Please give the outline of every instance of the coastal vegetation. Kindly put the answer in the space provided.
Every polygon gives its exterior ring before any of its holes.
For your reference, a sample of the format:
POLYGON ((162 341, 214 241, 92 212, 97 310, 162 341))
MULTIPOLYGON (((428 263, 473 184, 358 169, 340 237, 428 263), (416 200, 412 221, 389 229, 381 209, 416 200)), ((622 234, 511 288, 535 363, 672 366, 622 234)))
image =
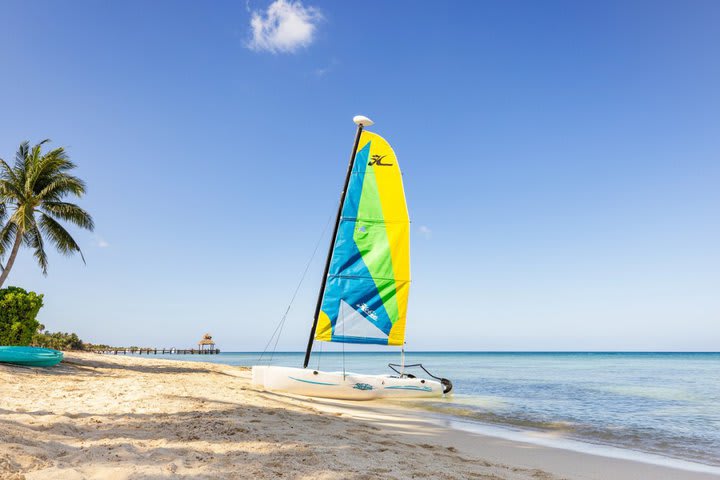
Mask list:
POLYGON ((50 141, 45 139, 31 148, 27 141, 20 144, 12 166, 0 158, 0 244, 0 288, 4 284, 15 262, 19 250, 23 244, 30 248, 43 274, 47 274, 48 262, 45 243, 50 243, 60 254, 67 255, 78 253, 85 262, 79 245, 60 222, 68 222, 78 227, 92 231, 95 225, 90 214, 76 204, 64 201, 67 196, 82 197, 85 193, 85 182, 70 173, 76 166, 61 146, 43 154, 42 147, 50 141), (7 254, 7 262, 2 266, 2 260, 7 254))
POLYGON ((150 347, 141 347, 135 346, 123 347, 85 342, 75 333, 57 332, 51 332, 37 320, 37 316, 43 305, 43 295, 35 292, 29 292, 19 287, 11 286, 0 290, 0 346, 30 346, 48 348, 65 351, 108 351, 115 350, 133 353, 142 350, 156 350, 150 347))
POLYGON ((18 345, 25 346, 30 344, 40 325, 36 317, 43 304, 43 294, 38 295, 34 292, 28 292, 18 287, 9 287, 0 290, 0 345, 18 345))
POLYGON ((76 333, 56 332, 52 332, 45 330, 44 325, 40 325, 39 331, 34 334, 30 346, 49 348, 64 351, 88 351, 92 352, 97 351, 120 350, 137 351, 141 347, 115 347, 103 344, 93 344, 88 342, 84 342, 76 333))
POLYGON ((33 335, 31 344, 34 346, 64 351, 75 350, 85 350, 86 346, 76 333, 55 332, 43 331, 33 335))
POLYGON ((22 288, 12 286, 0 290, 0 346, 8 345, 15 346, 34 346, 64 350, 90 350, 98 347, 91 344, 86 344, 74 333, 57 332, 53 333, 45 330, 45 326, 39 323, 37 316, 43 305, 43 295, 27 291, 22 288))

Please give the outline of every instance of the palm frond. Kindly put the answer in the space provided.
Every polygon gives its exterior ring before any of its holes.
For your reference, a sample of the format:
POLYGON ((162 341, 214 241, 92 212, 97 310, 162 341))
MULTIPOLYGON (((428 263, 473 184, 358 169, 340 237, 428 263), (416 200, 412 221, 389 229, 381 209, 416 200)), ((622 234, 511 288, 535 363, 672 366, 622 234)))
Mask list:
POLYGON ((41 212, 40 216, 39 225, 42 232, 51 243, 55 246, 58 251, 64 255, 71 255, 76 252, 79 253, 84 263, 85 263, 84 255, 76 242, 68 232, 56 221, 51 217, 41 212))
POLYGON ((0 258, 4 257, 5 253, 11 249, 15 238, 15 235, 17 231, 17 227, 12 221, 8 221, 0 230, 0 258))
POLYGON ((5 178, 9 178, 7 179, 14 180, 15 178, 15 173, 13 169, 4 159, 0 158, 0 177, 5 178))
POLYGON ((59 174, 61 175, 54 176, 50 182, 46 185, 43 188, 36 196, 40 201, 60 201, 65 195, 72 194, 79 197, 85 193, 85 183, 77 177, 66 174, 59 174))
POLYGON ((16 153, 15 160, 15 167, 16 169, 24 167, 26 159, 29 153, 30 149, 29 142, 24 140, 20 145, 16 153))
POLYGON ((26 185, 27 173, 31 164, 32 154, 33 151, 40 148, 36 146, 31 149, 28 142, 26 141, 21 143, 16 153, 15 162, 13 169, 14 177, 13 183, 22 191, 26 192, 26 185))
MULTIPOLYGON (((13 168, 2 159, 0 157, 0 182, 6 183, 9 185, 21 185, 13 168)), ((10 194, 6 190, 1 184, 0 186, 0 200, 10 194)))
POLYGON ((39 228, 36 222, 32 222, 34 223, 24 232, 23 239, 28 246, 33 248, 34 252, 33 256, 35 257, 44 275, 47 275, 48 258, 44 248, 44 242, 39 228))
POLYGON ((39 192, 56 179, 67 174, 64 173, 77 167, 71 162, 64 149, 60 147, 49 152, 41 156, 32 162, 30 171, 27 174, 27 187, 35 193, 39 192))
POLYGON ((29 194, 33 192, 34 174, 38 168, 38 164, 41 162, 42 156, 42 142, 32 147, 30 153, 26 157, 23 167, 23 187, 25 192, 29 194))
POLYGON ((80 207, 72 203, 56 201, 46 201, 41 203, 41 208, 53 217, 70 222, 82 228, 92 231, 94 230, 94 223, 92 217, 84 210, 80 207))
POLYGON ((0 178, 0 200, 6 199, 11 199, 18 203, 24 202, 26 196, 21 186, 10 180, 7 180, 3 178, 0 178))

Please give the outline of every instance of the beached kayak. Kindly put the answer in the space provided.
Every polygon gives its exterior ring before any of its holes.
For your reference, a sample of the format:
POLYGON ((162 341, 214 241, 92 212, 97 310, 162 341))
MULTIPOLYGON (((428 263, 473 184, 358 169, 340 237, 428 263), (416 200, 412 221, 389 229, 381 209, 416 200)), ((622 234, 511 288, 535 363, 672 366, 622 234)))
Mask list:
POLYGON ((57 350, 34 347, 12 346, 0 346, 0 363, 6 363, 25 366, 48 367, 53 366, 61 362, 63 358, 63 353, 57 350))

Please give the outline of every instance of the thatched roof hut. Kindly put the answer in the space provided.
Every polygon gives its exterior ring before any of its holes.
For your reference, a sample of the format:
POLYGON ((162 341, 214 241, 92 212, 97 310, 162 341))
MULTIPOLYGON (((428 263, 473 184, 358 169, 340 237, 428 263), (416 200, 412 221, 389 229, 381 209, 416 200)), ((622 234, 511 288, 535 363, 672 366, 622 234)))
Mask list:
POLYGON ((198 345, 200 350, 204 350, 207 346, 208 349, 214 350, 215 348, 215 344, 213 340, 211 335, 207 332, 199 342, 198 345))

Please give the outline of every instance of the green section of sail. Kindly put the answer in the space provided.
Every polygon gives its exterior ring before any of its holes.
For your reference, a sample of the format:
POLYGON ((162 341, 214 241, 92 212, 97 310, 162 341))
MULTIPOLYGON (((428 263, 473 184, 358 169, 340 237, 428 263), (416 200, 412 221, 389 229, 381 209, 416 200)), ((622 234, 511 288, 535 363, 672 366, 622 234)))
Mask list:
POLYGON ((381 296, 386 311, 392 323, 396 322, 399 316, 396 292, 394 285, 395 281, 389 242, 377 183, 373 168, 368 168, 365 173, 358 209, 357 220, 353 239, 370 274, 381 296), (393 287, 388 289, 388 282, 392 282, 393 287))

